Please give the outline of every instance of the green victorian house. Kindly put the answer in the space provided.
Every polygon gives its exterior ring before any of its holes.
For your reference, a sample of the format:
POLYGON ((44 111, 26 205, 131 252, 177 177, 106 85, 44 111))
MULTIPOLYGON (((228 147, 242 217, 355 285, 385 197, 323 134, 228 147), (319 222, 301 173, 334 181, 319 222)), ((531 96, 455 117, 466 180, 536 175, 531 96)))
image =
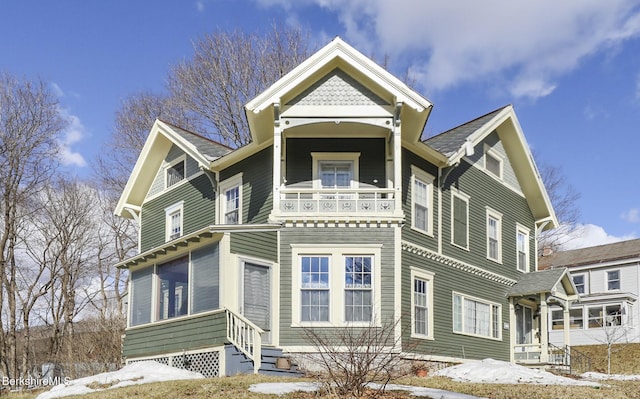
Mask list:
POLYGON ((282 370, 284 358, 317 351, 305 338, 304 329, 373 328, 395 319, 396 351, 407 358, 452 362, 488 358, 542 365, 551 360, 547 334, 547 304, 567 304, 576 298, 575 288, 563 269, 537 272, 536 243, 541 231, 557 226, 556 217, 512 107, 506 106, 424 141, 420 140, 433 104, 337 37, 245 106, 252 137, 250 145, 234 150, 160 120, 155 123, 118 203, 115 214, 135 220, 139 227, 139 253, 116 266, 130 271, 128 322, 122 350, 127 362, 149 359, 202 372, 207 376, 282 370))

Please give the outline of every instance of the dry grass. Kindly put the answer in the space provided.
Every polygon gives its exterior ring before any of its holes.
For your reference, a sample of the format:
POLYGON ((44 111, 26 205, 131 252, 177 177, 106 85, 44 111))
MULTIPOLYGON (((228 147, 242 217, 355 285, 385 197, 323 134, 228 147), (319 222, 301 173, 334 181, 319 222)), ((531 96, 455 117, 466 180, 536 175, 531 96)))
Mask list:
MULTIPOLYGON (((611 374, 640 374, 640 343, 633 343, 631 344, 617 344, 612 346, 611 374)), ((592 371, 606 373, 607 367, 607 350, 606 345, 592 345, 588 346, 577 346, 574 348, 588 356, 592 359, 592 371)))
MULTIPOLYGON (((447 379, 434 377, 422 378, 412 377, 398 381, 399 384, 414 385, 446 390, 494 399, 520 398, 535 399, 547 398, 552 399, 598 398, 607 399, 640 398, 640 382, 608 382, 609 386, 600 388, 583 387, 545 386, 521 384, 515 385, 481 384, 458 383, 447 379)), ((255 394, 248 391, 248 387, 252 384, 262 382, 304 381, 300 379, 278 379, 270 377, 249 375, 243 376, 197 380, 168 382, 140 385, 104 391, 82 396, 76 396, 71 398, 94 399, 119 399, 125 397, 129 398, 148 399, 185 398, 200 399, 215 397, 221 399, 264 398, 274 397, 267 395, 255 394)), ((306 399, 328 397, 305 393, 297 393, 283 396, 282 399, 306 399)), ((8 394, 7 399, 34 399, 38 393, 8 394)), ((405 392, 388 392, 384 399, 403 399, 411 397, 405 392)))

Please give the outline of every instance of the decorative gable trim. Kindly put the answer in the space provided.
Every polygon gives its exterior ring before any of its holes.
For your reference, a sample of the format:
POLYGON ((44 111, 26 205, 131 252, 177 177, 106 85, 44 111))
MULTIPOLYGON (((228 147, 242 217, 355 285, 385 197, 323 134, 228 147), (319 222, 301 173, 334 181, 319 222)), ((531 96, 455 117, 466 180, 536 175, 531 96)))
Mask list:
POLYGON ((433 251, 406 241, 402 241, 402 250, 413 253, 417 255, 437 262, 474 275, 479 276, 488 280, 496 282, 510 287, 516 284, 516 280, 509 278, 503 276, 487 270, 477 267, 437 253, 433 251))

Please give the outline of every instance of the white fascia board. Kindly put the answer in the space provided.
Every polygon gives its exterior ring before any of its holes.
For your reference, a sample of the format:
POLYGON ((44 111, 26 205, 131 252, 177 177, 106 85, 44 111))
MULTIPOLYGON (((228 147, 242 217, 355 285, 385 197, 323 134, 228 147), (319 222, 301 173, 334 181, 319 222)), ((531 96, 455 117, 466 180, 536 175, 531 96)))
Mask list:
POLYGON ((280 102, 281 97, 292 90, 314 73, 336 59, 340 59, 374 81, 381 87, 396 97, 396 102, 402 102, 419 112, 431 108, 432 104, 424 97, 412 90, 398 79, 338 37, 314 54, 255 98, 246 104, 245 108, 248 112, 259 113, 273 104, 280 102))

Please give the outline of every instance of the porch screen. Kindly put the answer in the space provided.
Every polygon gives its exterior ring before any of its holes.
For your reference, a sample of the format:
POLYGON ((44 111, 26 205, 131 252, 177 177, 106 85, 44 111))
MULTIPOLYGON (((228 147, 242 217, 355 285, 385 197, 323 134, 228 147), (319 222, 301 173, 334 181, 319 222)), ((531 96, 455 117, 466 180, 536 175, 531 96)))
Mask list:
POLYGON ((218 243, 196 250, 191 253, 192 275, 192 293, 191 304, 192 314, 219 308, 219 254, 218 243))
POLYGON ((130 325, 133 326, 151 322, 151 307, 152 289, 153 267, 148 267, 141 270, 131 272, 131 303, 130 307, 131 311, 130 318, 130 325))
POLYGON ((187 307, 188 301, 188 256, 183 257, 158 266, 159 288, 159 319, 162 320, 174 317, 186 315, 188 311, 187 307))

